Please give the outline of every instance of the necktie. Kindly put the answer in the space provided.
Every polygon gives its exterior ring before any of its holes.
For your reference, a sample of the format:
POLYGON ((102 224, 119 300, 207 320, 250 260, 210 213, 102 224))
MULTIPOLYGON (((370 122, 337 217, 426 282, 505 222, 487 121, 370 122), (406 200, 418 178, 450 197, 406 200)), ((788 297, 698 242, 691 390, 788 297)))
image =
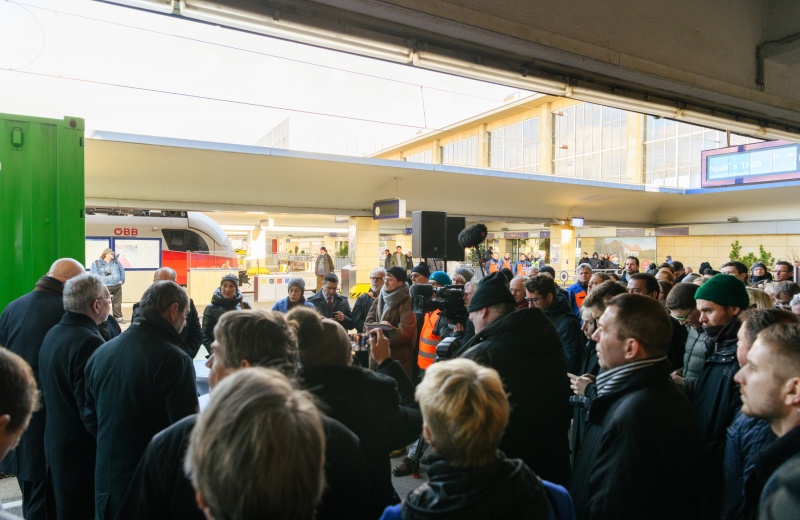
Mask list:
POLYGON ((327 305, 330 312, 332 309, 333 304, 332 297, 328 297, 327 301, 327 305))

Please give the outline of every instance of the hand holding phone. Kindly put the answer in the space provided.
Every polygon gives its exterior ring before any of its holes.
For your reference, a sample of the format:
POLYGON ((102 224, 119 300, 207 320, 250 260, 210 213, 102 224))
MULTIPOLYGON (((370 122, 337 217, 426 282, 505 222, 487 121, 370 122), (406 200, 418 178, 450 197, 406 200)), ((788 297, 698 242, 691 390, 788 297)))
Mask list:
POLYGON ((390 343, 388 339, 380 328, 375 328, 369 331, 370 356, 375 360, 375 362, 379 365, 391 357, 390 343))

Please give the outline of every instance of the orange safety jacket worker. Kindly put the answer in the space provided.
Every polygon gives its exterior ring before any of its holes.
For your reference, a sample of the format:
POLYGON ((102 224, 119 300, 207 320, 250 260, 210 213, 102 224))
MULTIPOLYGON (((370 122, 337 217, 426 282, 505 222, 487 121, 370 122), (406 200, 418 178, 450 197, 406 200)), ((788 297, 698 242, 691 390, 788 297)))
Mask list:
POLYGON ((502 268, 512 270, 512 265, 510 259, 508 260, 504 258, 503 260, 502 258, 502 268))
POLYGON ((436 348, 442 337, 436 333, 436 326, 440 313, 438 309, 425 314, 423 321, 423 325, 421 330, 419 344, 418 365, 421 370, 426 370, 435 361, 436 355, 436 348))

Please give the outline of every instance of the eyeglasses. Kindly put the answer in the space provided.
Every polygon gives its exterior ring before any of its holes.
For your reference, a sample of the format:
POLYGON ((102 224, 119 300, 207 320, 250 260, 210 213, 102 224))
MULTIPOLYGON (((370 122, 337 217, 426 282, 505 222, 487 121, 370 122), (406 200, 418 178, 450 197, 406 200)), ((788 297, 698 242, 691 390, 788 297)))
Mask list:
POLYGON ((689 315, 691 314, 692 310, 690 310, 682 317, 676 318, 679 322, 683 322, 687 320, 689 315))
POLYGON ((382 280, 385 278, 383 277, 370 277, 371 282, 372 281, 382 280))
POLYGON ((526 297, 525 300, 526 302, 535 304, 539 301, 543 299, 543 298, 530 297, 526 297))
POLYGON ((791 272, 787 270, 782 270, 777 269, 773 270, 773 273, 777 273, 778 274, 783 273, 787 273, 791 272))

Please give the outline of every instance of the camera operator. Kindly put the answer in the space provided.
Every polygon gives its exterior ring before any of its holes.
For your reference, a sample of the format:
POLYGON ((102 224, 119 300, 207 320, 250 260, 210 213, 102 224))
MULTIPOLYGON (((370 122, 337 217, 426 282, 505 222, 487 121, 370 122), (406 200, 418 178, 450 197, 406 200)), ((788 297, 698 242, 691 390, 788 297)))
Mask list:
MULTIPOLYGON (((421 376, 424 376, 424 371, 436 360, 436 348, 442 338, 450 335, 450 331, 448 328, 448 321, 446 317, 442 317, 439 308, 424 314, 420 333, 418 363, 421 372, 421 376)), ((428 282, 435 290, 438 288, 451 285, 451 279, 444 271, 435 271, 430 276, 428 282)))
POLYGON ((509 458, 520 458, 538 475, 547 480, 564 485, 568 482, 570 470, 568 431, 572 414, 568 399, 570 394, 565 357, 557 330, 542 311, 534 307, 518 310, 505 277, 501 273, 485 277, 477 286, 468 306, 470 319, 475 327, 476 335, 458 352, 457 356, 472 359, 480 364, 497 370, 505 384, 512 410, 507 430, 500 444, 500 448, 509 458))

